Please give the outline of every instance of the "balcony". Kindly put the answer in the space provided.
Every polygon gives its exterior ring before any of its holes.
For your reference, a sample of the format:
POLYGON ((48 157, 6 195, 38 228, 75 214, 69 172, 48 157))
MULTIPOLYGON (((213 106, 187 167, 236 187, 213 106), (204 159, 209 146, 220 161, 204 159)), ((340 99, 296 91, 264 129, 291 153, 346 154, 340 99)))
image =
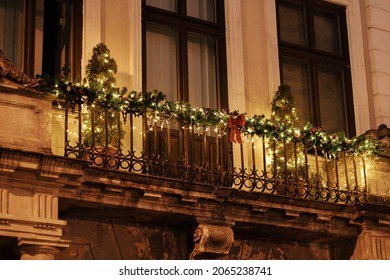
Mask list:
MULTIPOLYGON (((1 236, 18 237, 19 246, 42 244, 68 249, 59 254, 60 258, 71 258, 72 251, 79 246, 74 236, 85 220, 94 217, 115 219, 111 222, 120 229, 123 220, 130 221, 134 229, 140 225, 155 225, 165 228, 195 227, 206 232, 224 232, 224 238, 218 235, 227 247, 209 248, 206 241, 217 236, 205 236, 205 244, 199 241, 182 256, 178 252, 168 253, 171 258, 199 258, 201 254, 240 258, 244 245, 228 253, 232 245, 248 242, 256 247, 258 237, 282 240, 292 240, 309 243, 328 242, 344 248, 345 240, 354 240, 360 235, 362 224, 373 223, 382 229, 390 219, 386 205, 390 195, 388 186, 388 156, 378 153, 376 142, 362 137, 347 139, 341 134, 333 135, 311 126, 299 129, 285 129, 263 116, 249 116, 235 112, 227 112, 202 108, 191 108, 188 104, 167 101, 162 94, 157 92, 145 93, 127 92, 121 108, 104 102, 89 103, 85 96, 79 94, 74 100, 39 91, 3 86, 1 90, 1 118, 7 120, 1 128, 0 166, 1 170, 0 204, 1 236), (21 229, 15 232, 14 225, 21 229)), ((305 258, 328 258, 327 248, 314 253, 305 250, 305 258)), ((355 258, 374 258, 362 249, 354 253, 355 258)), ((335 258, 349 258, 352 253, 347 248, 335 258)), ((123 258, 144 258, 133 250, 123 258)), ((94 249, 95 258, 112 258, 99 253, 94 249)), ((149 251, 153 258, 163 258, 156 252, 149 251)), ((79 235, 90 236, 88 229, 79 235)), ((378 135, 379 129, 367 135, 378 135)), ((291 258, 303 257, 298 253, 291 258)))
POLYGON ((380 151, 378 139, 362 136, 349 139, 343 134, 329 134, 321 129, 309 125, 301 129, 277 123, 262 116, 249 116, 235 112, 230 113, 206 108, 193 108, 187 103, 167 101, 162 92, 123 92, 117 96, 95 102, 88 102, 88 96, 76 93, 85 91, 82 86, 69 84, 63 100, 56 98, 53 102, 53 150, 56 154, 71 158, 89 161, 95 167, 146 176, 161 177, 174 181, 218 187, 232 188, 244 191, 330 202, 352 204, 366 201, 369 192, 368 173, 380 151))

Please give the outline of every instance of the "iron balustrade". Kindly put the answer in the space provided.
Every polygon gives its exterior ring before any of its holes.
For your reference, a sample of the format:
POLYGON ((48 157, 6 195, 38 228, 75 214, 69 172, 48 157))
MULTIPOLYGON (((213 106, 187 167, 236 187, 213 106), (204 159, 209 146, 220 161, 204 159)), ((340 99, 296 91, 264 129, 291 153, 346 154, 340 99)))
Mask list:
POLYGON ((186 123, 161 113, 150 111, 139 113, 113 111, 106 107, 92 106, 86 109, 87 105, 82 102, 72 103, 65 102, 64 118, 65 140, 65 157, 77 158, 91 161, 94 166, 114 170, 168 178, 218 187, 231 187, 246 191, 295 197, 339 203, 355 203, 365 201, 367 196, 367 159, 362 156, 341 152, 336 157, 320 153, 316 145, 302 141, 280 141, 264 136, 260 137, 250 135, 244 136, 244 142, 238 144, 229 142, 228 127, 210 127, 186 123), (89 141, 86 141, 86 126, 89 130, 89 141), (103 133, 104 137, 97 141, 97 135, 103 133), (109 123, 109 116, 117 121, 109 123), (100 120, 100 127, 96 124, 100 120), (115 129, 110 131, 110 126, 115 129))

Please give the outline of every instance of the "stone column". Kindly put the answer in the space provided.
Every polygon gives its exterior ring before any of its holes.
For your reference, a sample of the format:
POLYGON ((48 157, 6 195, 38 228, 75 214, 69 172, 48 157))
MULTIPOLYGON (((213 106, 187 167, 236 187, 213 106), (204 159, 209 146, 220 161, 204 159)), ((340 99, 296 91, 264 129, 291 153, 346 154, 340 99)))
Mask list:
POLYGON ((24 245, 19 248, 21 256, 20 259, 23 260, 54 260, 56 256, 60 251, 58 248, 50 246, 38 245, 24 245))
POLYGON ((364 225, 362 228, 362 231, 357 240, 355 249, 351 259, 358 260, 390 260, 390 225, 387 225, 387 228, 376 226, 368 226, 364 225))
POLYGON ((197 218, 196 221, 198 223, 197 227, 194 232, 193 239, 195 243, 194 248, 190 256, 190 259, 227 259, 230 250, 234 242, 234 233, 231 227, 234 225, 234 222, 226 221, 222 221, 209 219, 197 218))
POLYGON ((19 238, 18 243, 18 247, 17 249, 21 260, 55 260, 56 256, 60 251, 69 247, 69 241, 57 240, 46 239, 23 238, 19 238))

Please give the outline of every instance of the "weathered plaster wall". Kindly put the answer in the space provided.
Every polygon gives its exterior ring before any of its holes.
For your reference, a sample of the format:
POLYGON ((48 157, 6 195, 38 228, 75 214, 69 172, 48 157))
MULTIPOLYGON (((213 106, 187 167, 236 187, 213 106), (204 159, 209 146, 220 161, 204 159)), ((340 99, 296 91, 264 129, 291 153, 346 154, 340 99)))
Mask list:
POLYGON ((27 91, 22 89, 10 88, 5 86, 0 88, 0 117, 1 121, 0 130, 0 146, 11 148, 50 153, 51 151, 51 108, 50 97, 44 94, 32 91, 27 91))
POLYGON ((116 220, 105 218, 96 217, 88 220, 84 219, 71 218, 67 219, 68 224, 64 232, 64 236, 72 242, 69 248, 58 254, 57 259, 104 259, 108 260, 113 259, 132 259, 143 260, 154 259, 165 260, 186 258, 181 251, 185 245, 180 239, 178 231, 174 229, 154 227, 150 225, 145 225, 130 223, 121 223, 116 220))
MULTIPOLYGON (((178 259, 188 259, 193 249, 192 234, 188 224, 176 228, 137 223, 130 221, 124 222, 118 219, 99 217, 86 217, 82 213, 61 218, 67 220, 67 225, 64 231, 63 239, 71 240, 71 246, 58 254, 57 259, 157 259, 161 260, 178 259)), ((227 259, 245 260, 250 259, 257 259, 261 260, 270 259, 323 259, 340 258, 340 256, 332 254, 332 244, 322 244, 286 241, 285 239, 274 240, 264 237, 249 238, 238 233, 227 259)))

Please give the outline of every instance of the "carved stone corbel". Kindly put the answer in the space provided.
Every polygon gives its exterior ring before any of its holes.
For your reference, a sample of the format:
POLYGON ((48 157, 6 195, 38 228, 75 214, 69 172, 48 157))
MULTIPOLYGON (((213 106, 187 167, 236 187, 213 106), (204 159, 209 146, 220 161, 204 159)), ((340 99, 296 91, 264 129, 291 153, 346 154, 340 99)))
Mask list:
POLYGON ((382 155, 389 156, 390 156, 390 128, 388 128, 386 124, 382 124, 378 126, 378 129, 370 129, 360 136, 358 138, 359 141, 363 141, 367 139, 375 141, 377 141, 380 145, 383 150, 382 155))
POLYGON ((234 233, 231 227, 235 224, 232 222, 223 222, 197 219, 198 225, 194 232, 193 239, 195 243, 194 248, 190 256, 191 260, 206 258, 207 259, 225 259, 228 255, 234 241, 234 233))
POLYGON ((33 88, 37 86, 38 86, 39 80, 28 77, 23 71, 14 64, 11 60, 4 56, 3 52, 0 48, 0 83, 10 84, 12 86, 21 86, 33 88))

